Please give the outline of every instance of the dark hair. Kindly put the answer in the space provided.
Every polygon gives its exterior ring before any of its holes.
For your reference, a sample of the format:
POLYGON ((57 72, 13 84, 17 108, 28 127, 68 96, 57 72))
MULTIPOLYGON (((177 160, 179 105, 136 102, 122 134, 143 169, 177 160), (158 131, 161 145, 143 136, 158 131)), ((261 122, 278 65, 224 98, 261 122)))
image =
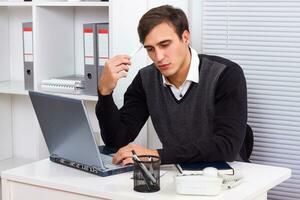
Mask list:
POLYGON ((146 37, 153 28, 158 25, 164 22, 168 23, 174 27, 179 38, 181 39, 182 35, 182 34, 185 30, 189 31, 189 26, 187 18, 185 14, 181 9, 168 5, 164 5, 162 6, 156 7, 151 9, 145 13, 142 17, 139 22, 138 29, 139 38, 141 43, 143 44, 146 37))

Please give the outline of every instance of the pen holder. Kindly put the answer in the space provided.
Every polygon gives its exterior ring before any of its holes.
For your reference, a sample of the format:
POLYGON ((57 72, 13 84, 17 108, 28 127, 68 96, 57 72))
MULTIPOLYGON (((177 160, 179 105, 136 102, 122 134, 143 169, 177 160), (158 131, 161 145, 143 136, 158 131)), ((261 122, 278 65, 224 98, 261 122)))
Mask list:
POLYGON ((133 174, 134 184, 134 190, 140 192, 148 193, 151 192, 155 192, 160 190, 160 162, 161 164, 160 158, 156 156, 146 155, 140 155, 142 156, 138 156, 139 160, 133 159, 134 161, 134 170, 133 174))

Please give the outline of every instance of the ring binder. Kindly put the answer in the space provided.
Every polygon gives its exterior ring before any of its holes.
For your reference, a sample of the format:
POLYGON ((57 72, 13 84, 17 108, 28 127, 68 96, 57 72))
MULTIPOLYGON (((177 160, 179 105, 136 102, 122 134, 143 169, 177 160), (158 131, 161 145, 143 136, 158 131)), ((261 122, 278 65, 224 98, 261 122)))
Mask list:
POLYGON ((103 69, 105 63, 109 56, 109 34, 108 23, 92 23, 83 25, 84 45, 84 61, 85 65, 84 69, 85 73, 86 86, 83 93, 90 95, 97 95, 98 83, 98 79, 103 69))
POLYGON ((25 90, 33 90, 34 88, 34 79, 33 56, 33 39, 32 22, 26 22, 22 24, 23 40, 23 56, 24 62, 23 60, 24 66, 24 82, 25 90))

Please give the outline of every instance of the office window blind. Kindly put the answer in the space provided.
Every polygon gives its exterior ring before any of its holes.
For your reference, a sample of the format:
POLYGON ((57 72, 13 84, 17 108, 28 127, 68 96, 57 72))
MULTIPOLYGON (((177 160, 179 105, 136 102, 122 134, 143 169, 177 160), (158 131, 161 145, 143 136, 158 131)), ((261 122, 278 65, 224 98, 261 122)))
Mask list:
POLYGON ((253 153, 250 160, 255 163, 268 164, 292 168, 292 177, 269 192, 268 199, 281 200, 292 200, 300 199, 300 0, 255 0, 251 1, 241 0, 202 0, 202 53, 218 55, 231 59, 242 66, 247 80, 248 94, 248 121, 254 131, 255 137, 255 141, 253 153))

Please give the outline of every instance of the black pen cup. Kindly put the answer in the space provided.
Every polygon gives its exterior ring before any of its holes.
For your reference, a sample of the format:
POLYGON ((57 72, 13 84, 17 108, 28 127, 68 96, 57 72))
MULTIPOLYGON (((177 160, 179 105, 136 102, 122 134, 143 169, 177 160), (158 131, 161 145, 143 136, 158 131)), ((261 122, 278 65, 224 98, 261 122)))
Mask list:
POLYGON ((134 163, 133 180, 134 178, 134 190, 138 192, 142 192, 146 193, 159 191, 160 189, 160 162, 161 164, 160 158, 156 156, 146 155, 141 155, 137 157, 139 158, 139 160, 135 159, 133 159, 134 163))

